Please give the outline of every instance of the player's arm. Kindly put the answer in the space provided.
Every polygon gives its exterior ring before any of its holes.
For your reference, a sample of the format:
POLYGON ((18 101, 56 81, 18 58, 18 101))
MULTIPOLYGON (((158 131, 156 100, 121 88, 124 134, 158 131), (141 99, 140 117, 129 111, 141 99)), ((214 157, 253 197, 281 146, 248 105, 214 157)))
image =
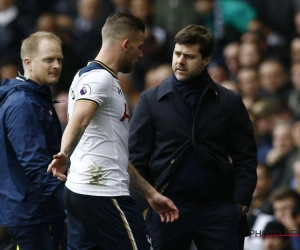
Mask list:
POLYGON ((61 152, 65 154, 68 158, 71 156, 82 136, 86 128, 89 124, 91 120, 94 115, 96 110, 98 107, 96 103, 92 101, 82 101, 78 100, 75 104, 74 110, 71 118, 69 121, 62 138, 61 148, 61 152))
POLYGON ((95 113, 95 112, 98 107, 96 103, 92 101, 82 101, 78 100, 75 104, 74 110, 72 116, 67 125, 64 132, 62 139, 60 152, 56 155, 54 155, 53 160, 49 166, 46 172, 53 172, 53 176, 57 177, 61 180, 66 180, 65 172, 67 168, 67 163, 68 159, 72 154, 81 138, 86 128, 90 122, 95 113))
POLYGON ((129 161, 128 166, 128 172, 130 176, 130 186, 146 198, 153 209, 160 215, 161 219, 162 222, 166 221, 167 222, 173 222, 173 221, 178 219, 179 215, 177 207, 174 204, 170 199, 162 195, 145 180, 138 172, 133 165, 129 161))

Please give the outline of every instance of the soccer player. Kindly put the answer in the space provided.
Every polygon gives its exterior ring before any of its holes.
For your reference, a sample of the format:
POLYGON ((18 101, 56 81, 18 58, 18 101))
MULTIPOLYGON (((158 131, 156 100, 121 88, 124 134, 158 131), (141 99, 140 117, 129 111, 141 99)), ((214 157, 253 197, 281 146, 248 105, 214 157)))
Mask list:
POLYGON ((134 65, 143 55, 142 50, 145 28, 143 23, 136 17, 126 13, 117 13, 108 17, 102 29, 103 42, 102 47, 95 59, 77 73, 70 88, 69 95, 69 122, 64 132, 60 151, 49 166, 48 172, 52 172, 59 180, 67 180, 64 199, 68 217, 68 249, 112 249, 116 250, 143 249, 152 249, 144 220, 135 203, 129 194, 129 183, 136 190, 145 196, 153 208, 159 213, 162 221, 171 222, 178 218, 178 210, 171 200, 160 194, 147 182, 142 178, 128 160, 128 122, 129 116, 127 104, 118 81, 117 72, 127 73, 131 71, 134 65), (71 161, 70 171, 67 178, 65 174, 67 163, 69 156, 71 161))

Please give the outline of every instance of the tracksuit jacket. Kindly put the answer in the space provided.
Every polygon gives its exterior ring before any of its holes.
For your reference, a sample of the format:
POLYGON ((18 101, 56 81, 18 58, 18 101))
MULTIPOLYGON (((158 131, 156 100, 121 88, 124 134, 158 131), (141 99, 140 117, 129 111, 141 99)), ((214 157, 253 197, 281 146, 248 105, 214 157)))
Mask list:
POLYGON ((9 227, 18 226, 22 226, 60 221, 65 219, 65 212, 63 204, 63 190, 64 184, 46 172, 48 165, 53 159, 53 155, 59 152, 62 133, 60 123, 54 108, 49 85, 39 85, 32 81, 20 76, 11 80, 5 80, 0 87, 0 225, 9 227))

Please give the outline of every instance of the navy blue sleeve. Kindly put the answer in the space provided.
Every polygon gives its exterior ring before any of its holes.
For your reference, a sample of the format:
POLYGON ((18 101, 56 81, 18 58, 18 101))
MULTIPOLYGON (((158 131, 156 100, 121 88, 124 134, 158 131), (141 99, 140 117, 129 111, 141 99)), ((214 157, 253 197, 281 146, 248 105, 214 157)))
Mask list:
POLYGON ((42 185, 41 192, 47 192, 52 190, 46 191, 45 186, 55 179, 52 175, 46 172, 48 166, 53 156, 49 153, 45 128, 42 126, 45 122, 44 117, 41 117, 41 113, 36 111, 43 109, 41 105, 28 99, 22 99, 13 103, 8 107, 5 113, 5 125, 8 139, 18 160, 18 161, 24 170, 25 175, 29 178, 30 182, 36 185, 42 185))
POLYGON ((232 164, 235 166, 236 170, 234 196, 235 201, 248 206, 250 205, 253 193, 256 186, 257 178, 256 170, 257 164, 257 155, 256 142, 255 142, 253 126, 246 109, 240 97, 239 97, 236 105, 236 109, 232 113, 232 120, 229 147, 229 154, 232 160, 232 164))
POLYGON ((154 135, 153 137, 154 132, 153 123, 151 120, 151 112, 149 108, 149 104, 145 94, 142 93, 130 122, 129 150, 129 159, 131 162, 145 179, 147 179, 147 168, 149 165, 151 158, 153 145, 154 135))

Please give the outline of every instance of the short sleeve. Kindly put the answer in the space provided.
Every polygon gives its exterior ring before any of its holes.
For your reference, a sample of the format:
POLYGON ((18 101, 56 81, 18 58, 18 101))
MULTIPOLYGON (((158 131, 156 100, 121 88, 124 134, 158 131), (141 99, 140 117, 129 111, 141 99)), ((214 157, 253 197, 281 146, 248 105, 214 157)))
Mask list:
POLYGON ((112 90, 112 76, 107 71, 101 70, 94 70, 88 73, 87 73, 83 76, 81 78, 78 83, 77 87, 75 91, 75 101, 84 100, 92 101, 94 102, 99 106, 100 106, 104 103, 110 98, 112 90))

